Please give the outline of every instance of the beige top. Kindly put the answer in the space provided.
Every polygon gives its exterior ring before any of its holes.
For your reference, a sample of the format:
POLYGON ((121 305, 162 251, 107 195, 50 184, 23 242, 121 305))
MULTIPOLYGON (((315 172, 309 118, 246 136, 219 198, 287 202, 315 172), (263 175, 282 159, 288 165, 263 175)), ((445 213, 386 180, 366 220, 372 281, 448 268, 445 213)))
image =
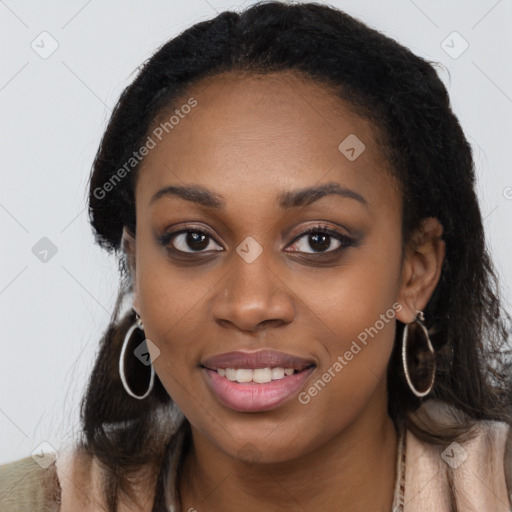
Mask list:
MULTIPOLYGON (((404 485, 403 512, 452 512, 512 512, 512 428, 505 423, 493 421, 479 421, 476 426, 476 435, 469 441, 442 446, 433 445, 421 440, 409 431, 400 436, 396 458, 396 479, 393 512, 401 510, 400 486, 404 485), (405 473, 401 472, 405 461, 405 473)), ((98 502, 101 498, 101 480, 97 464, 68 451, 60 454, 56 462, 44 470, 30 456, 0 466, 0 512, 93 512, 107 510, 105 504, 98 502)), ((183 435, 180 433, 171 464, 173 485, 176 490, 176 465, 183 446, 183 435)), ((152 503, 146 501, 143 511, 151 512, 152 503)), ((175 501, 168 512, 180 512, 175 501)), ((120 505, 119 512, 134 511, 120 505)))

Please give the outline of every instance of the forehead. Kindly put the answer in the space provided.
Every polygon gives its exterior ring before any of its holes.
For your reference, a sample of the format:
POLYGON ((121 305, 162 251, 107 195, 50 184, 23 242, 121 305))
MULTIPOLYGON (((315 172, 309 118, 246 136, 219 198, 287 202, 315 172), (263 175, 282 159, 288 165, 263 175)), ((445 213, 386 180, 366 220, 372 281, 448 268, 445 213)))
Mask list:
POLYGON ((305 187, 324 182, 336 181, 345 186, 365 192, 371 204, 377 189, 391 185, 386 160, 378 145, 376 127, 369 121, 359 116, 331 90, 323 85, 291 72, 283 72, 260 75, 238 72, 227 72, 201 81, 194 85, 168 109, 162 111, 149 131, 150 136, 167 122, 167 130, 160 129, 160 140, 153 136, 156 144, 142 162, 138 174, 136 195, 137 201, 149 202, 151 195, 160 188, 173 184, 200 184, 226 197, 243 199, 244 194, 272 201, 272 191, 305 187), (192 99, 196 102, 194 108, 179 109, 192 99), (174 115, 172 126, 167 121, 174 115))

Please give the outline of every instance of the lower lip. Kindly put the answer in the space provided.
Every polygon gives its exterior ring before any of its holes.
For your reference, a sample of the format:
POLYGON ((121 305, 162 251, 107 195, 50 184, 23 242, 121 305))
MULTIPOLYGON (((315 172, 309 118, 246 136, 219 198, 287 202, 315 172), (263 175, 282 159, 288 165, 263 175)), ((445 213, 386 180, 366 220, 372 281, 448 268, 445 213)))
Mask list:
POLYGON ((220 375, 216 371, 205 368, 202 369, 206 374, 208 383, 220 402, 227 407, 237 411, 246 412, 251 412, 275 409, 286 401, 298 391, 314 370, 316 367, 312 367, 290 376, 286 376, 281 379, 262 384, 258 383, 239 383, 235 381, 231 381, 220 375))

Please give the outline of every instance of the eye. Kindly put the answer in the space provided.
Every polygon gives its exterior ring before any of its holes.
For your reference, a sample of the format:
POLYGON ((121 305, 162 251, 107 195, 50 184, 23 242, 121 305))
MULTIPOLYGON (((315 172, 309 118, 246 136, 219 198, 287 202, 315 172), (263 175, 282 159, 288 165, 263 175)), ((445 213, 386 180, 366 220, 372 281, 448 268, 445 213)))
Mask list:
POLYGON ((308 228, 298 236, 290 247, 294 248, 298 252, 313 254, 324 253, 335 253, 354 244, 354 240, 327 226, 323 226, 319 225, 308 228), (337 245, 332 249, 333 238, 337 245), (307 248, 312 248, 314 251, 308 251, 307 248))
POLYGON ((214 241, 213 237, 207 232, 198 228, 191 227, 174 232, 164 234, 159 239, 161 244, 173 252, 182 253, 198 253, 215 250, 215 246, 214 241))
MULTIPOLYGON (((354 245, 354 240, 347 236, 328 226, 319 225, 310 227, 297 236, 291 246, 293 252, 298 252, 310 254, 320 254, 325 253, 334 254, 350 246, 354 245), (336 246, 332 247, 334 241, 336 246)), ((160 244, 176 255, 183 254, 198 254, 213 251, 220 252, 224 249, 216 243, 212 235, 208 232, 194 226, 190 226, 174 232, 165 233, 158 237, 160 244)))

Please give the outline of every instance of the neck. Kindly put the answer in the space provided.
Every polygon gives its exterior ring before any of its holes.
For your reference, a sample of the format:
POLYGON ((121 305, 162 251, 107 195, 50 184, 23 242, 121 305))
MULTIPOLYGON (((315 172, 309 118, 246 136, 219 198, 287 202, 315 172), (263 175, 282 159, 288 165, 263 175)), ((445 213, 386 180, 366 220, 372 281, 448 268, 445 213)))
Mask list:
POLYGON ((202 512, 217 512, 242 508, 248 512, 255 512, 264 509, 270 512, 305 510, 317 510, 355 512, 366 510, 389 512, 392 506, 396 473, 397 431, 385 408, 380 407, 380 413, 377 417, 374 410, 365 410, 348 426, 314 450, 291 460, 275 463, 246 463, 229 456, 215 447, 192 426, 192 445, 185 462, 180 481, 183 511, 198 510, 202 512))

